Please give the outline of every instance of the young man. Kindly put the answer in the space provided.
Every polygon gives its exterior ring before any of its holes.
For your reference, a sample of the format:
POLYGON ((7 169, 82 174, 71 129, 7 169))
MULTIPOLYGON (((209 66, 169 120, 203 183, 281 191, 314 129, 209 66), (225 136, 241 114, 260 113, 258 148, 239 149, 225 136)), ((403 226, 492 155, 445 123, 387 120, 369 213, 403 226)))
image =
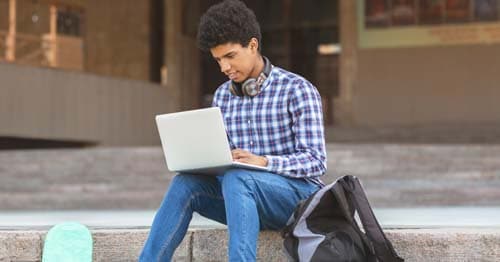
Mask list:
POLYGON ((227 0, 210 8, 201 18, 198 33, 199 47, 205 51, 209 51, 229 80, 221 85, 215 93, 213 105, 221 108, 232 149, 233 158, 238 161, 267 167, 268 172, 239 169, 230 169, 216 177, 182 173, 175 176, 156 215, 147 241, 140 257, 140 261, 169 261, 186 233, 194 211, 206 217, 227 225, 229 234, 229 261, 255 261, 259 229, 279 230, 284 227, 299 201, 308 197, 322 185, 319 177, 326 172, 326 158, 321 100, 319 93, 313 85, 302 77, 275 66, 260 54, 261 32, 254 13, 238 0, 227 0))

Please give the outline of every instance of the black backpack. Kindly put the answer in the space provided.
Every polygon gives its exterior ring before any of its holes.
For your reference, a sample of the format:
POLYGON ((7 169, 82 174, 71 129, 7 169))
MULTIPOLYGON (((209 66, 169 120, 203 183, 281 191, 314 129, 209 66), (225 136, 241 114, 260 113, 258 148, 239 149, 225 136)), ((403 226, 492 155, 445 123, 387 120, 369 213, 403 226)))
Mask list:
POLYGON ((324 187, 299 204, 282 232, 284 243, 285 252, 291 261, 307 262, 312 261, 316 262, 323 261, 378 261, 389 262, 404 261, 395 251, 390 242, 386 237, 374 215, 359 180, 353 176, 343 176, 333 183, 324 187), (360 228, 355 218, 356 211, 363 227, 364 233, 360 228))

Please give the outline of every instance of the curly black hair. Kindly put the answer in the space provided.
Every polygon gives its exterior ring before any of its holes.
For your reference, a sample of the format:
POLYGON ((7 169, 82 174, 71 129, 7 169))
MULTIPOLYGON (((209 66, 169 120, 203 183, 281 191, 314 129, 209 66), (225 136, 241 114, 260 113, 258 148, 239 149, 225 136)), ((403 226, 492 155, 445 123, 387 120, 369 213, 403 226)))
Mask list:
POLYGON ((231 43, 238 43, 247 48, 251 38, 255 37, 259 41, 259 51, 260 49, 261 33, 259 24, 253 11, 247 7, 244 3, 238 0, 226 0, 210 7, 201 18, 199 23, 197 39, 199 48, 203 51, 208 51, 212 48, 222 44, 231 43))

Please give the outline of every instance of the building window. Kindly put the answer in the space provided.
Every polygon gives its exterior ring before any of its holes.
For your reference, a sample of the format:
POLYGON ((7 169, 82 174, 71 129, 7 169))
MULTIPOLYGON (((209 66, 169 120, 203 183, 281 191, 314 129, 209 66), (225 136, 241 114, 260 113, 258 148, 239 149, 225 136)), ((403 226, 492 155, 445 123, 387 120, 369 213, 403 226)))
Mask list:
POLYGON ((57 12, 57 33, 59 34, 71 36, 77 36, 77 37, 81 36, 81 12, 74 10, 60 8, 57 12))

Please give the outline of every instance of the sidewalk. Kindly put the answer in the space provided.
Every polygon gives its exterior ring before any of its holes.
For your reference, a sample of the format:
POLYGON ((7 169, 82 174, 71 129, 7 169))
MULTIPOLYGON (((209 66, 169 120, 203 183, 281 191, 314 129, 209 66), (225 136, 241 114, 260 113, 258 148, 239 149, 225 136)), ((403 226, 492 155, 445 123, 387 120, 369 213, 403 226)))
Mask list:
MULTIPOLYGON (((376 209, 375 212, 385 231, 397 251, 407 262, 416 261, 428 262, 483 261, 500 262, 500 207, 435 207, 431 208, 398 208, 376 209)), ((10 212, 1 212, 0 217, 0 261, 40 262, 44 239, 50 226, 63 221, 78 221, 89 226, 94 240, 93 261, 113 262, 136 261, 149 232, 149 226, 155 213, 151 210, 101 211, 88 211, 10 212)), ((227 261, 227 227, 195 215, 186 236, 174 255, 173 261, 193 261, 198 262, 213 261, 217 262, 227 261)), ((273 262, 287 261, 282 249, 282 239, 277 231, 262 231, 259 237, 258 261, 273 262)))
MULTIPOLYGON (((374 210, 380 224, 385 228, 464 228, 496 228, 500 229, 500 207, 420 207, 418 208, 382 208, 374 210)), ((0 229, 25 228, 47 228, 58 223, 66 221, 77 221, 86 225, 92 228, 149 228, 152 222, 155 212, 152 210, 119 210, 114 211, 90 210, 82 211, 5 211, 0 213, 0 229)), ((189 228, 226 228, 225 226, 216 222, 203 217, 195 213, 189 228)))

